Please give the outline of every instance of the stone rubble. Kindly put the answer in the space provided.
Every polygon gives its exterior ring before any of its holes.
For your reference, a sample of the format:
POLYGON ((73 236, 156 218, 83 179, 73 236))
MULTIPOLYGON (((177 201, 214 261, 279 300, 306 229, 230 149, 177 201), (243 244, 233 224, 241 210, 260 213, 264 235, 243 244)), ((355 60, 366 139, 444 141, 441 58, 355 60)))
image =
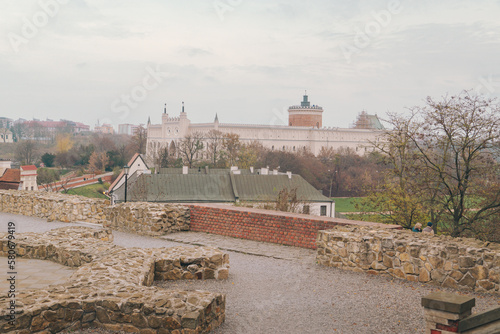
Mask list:
MULTIPOLYGON (((78 268, 66 283, 36 290, 29 290, 16 293, 16 320, 14 325, 9 323, 9 307, 11 300, 6 292, 0 295, 0 333, 54 333, 65 329, 74 330, 81 328, 99 327, 111 330, 144 333, 206 333, 217 327, 225 320, 225 295, 201 291, 172 291, 151 286, 155 280, 200 279, 224 279, 228 277, 229 260, 228 255, 210 247, 181 247, 157 249, 125 248, 111 244, 112 236, 109 230, 97 230, 85 227, 65 227, 41 234, 33 233, 18 234, 15 239, 18 256, 52 261, 78 268)), ((1 256, 8 255, 8 234, 0 234, 1 256)))

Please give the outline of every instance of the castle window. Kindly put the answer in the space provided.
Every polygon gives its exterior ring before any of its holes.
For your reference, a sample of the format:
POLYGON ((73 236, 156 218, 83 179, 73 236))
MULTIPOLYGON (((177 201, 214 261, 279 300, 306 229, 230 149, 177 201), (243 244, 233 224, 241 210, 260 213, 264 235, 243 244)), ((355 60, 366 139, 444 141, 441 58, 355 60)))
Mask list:
POLYGON ((285 150, 285 146, 283 146, 283 152, 285 150))
POLYGON ((273 152, 274 149, 274 144, 271 149, 272 149, 273 152))
POLYGON ((295 146, 293 146, 293 151, 295 151, 295 146))

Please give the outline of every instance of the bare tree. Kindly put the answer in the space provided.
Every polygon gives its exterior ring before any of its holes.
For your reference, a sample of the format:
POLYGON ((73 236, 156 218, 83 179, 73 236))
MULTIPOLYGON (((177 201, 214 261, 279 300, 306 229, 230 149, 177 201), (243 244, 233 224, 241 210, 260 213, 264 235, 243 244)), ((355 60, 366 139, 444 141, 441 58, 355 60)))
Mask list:
POLYGON ((188 135, 179 143, 178 151, 181 156, 186 164, 191 168, 196 160, 196 155, 204 149, 203 140, 203 135, 199 132, 195 132, 188 135))
POLYGON ((207 142, 208 146, 207 149, 210 156, 210 160, 214 167, 218 166, 219 162, 223 157, 224 139, 224 135, 221 131, 217 130, 210 130, 207 134, 207 142))
POLYGON ((36 141, 32 140, 26 140, 17 144, 16 153, 16 158, 20 161, 28 165, 34 163, 35 159, 37 158, 39 153, 38 150, 38 146, 36 141))
POLYGON ((146 145, 147 141, 147 129, 145 129, 141 124, 136 130, 134 135, 133 135, 131 140, 134 145, 136 149, 137 153, 144 154, 145 152, 146 145))

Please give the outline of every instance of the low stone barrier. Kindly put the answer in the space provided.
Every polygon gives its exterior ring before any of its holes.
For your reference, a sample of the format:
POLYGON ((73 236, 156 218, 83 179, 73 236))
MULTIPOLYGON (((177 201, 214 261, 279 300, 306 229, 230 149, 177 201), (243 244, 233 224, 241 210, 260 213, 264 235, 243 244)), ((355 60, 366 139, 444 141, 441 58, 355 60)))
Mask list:
POLYGON ((29 290, 15 293, 15 299, 7 293, 0 294, 0 333, 58 332, 65 329, 74 330, 91 327, 102 327, 110 330, 140 333, 206 333, 221 325, 225 316, 225 295, 200 291, 172 291, 151 286, 154 279, 203 279, 210 278, 223 279, 228 277, 228 256, 216 249, 204 247, 183 247, 156 249, 125 248, 111 244, 109 231, 98 231, 84 227, 65 227, 42 234, 30 233, 16 235, 15 240, 7 234, 0 234, 1 256, 8 255, 14 241, 19 256, 53 261, 69 265, 68 258, 72 259, 71 264, 79 267, 65 284, 52 286, 45 289, 29 290))
POLYGON ((104 215, 106 219, 102 221, 103 226, 115 230, 151 236, 157 236, 180 231, 188 231, 190 228, 190 215, 189 208, 180 205, 168 204, 160 204, 141 202, 130 202, 128 203, 122 203, 104 208, 104 215))
POLYGON ((425 333, 437 334, 452 333, 475 334, 500 333, 500 307, 493 308, 489 310, 476 314, 472 314, 472 309, 475 305, 475 298, 468 297, 444 292, 434 292, 422 298, 421 303, 424 308, 425 328, 425 333))
POLYGON ((0 211, 4 212, 36 217, 53 221, 70 222, 83 221, 93 223, 98 223, 105 219, 103 208, 109 204, 109 201, 78 196, 42 191, 0 190, 0 211))
POLYGON ((430 234, 399 230, 375 230, 365 227, 355 227, 339 226, 330 230, 320 231, 317 238, 317 262, 321 265, 344 268, 359 271, 364 271, 371 274, 386 274, 411 281, 416 281, 424 283, 431 283, 444 287, 482 292, 499 293, 500 275, 500 244, 486 243, 474 239, 462 238, 452 238, 448 236, 436 236, 430 234))

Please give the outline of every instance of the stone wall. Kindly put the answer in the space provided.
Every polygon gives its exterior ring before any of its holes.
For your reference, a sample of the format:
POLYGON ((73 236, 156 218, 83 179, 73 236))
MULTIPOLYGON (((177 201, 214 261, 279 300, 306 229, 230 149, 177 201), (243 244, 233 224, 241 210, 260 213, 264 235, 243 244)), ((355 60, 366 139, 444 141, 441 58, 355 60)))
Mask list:
POLYGON ((58 332, 65 329, 76 330, 80 328, 100 327, 115 331, 142 333, 207 333, 220 325, 225 319, 225 295, 201 291, 172 291, 151 286, 154 280, 228 278, 229 256, 216 249, 205 247, 182 247, 155 249, 125 248, 111 244, 109 231, 99 231, 83 227, 66 227, 42 234, 30 233, 14 235, 0 234, 1 255, 8 255, 14 241, 18 256, 53 261, 68 265, 68 258, 73 259, 71 265, 79 267, 66 283, 33 290, 15 291, 15 297, 10 296, 8 292, 0 292, 0 333, 58 332))
POLYGON ((474 239, 456 238, 399 230, 375 230, 368 228, 339 226, 333 229, 319 232, 317 240, 317 262, 322 265, 368 272, 372 274, 386 274, 411 281, 435 284, 444 287, 482 292, 499 293, 500 275, 500 244, 486 243, 474 239))
POLYGON ((104 227, 120 231, 152 236, 164 235, 169 233, 189 230, 190 216, 188 208, 180 205, 137 202, 122 203, 113 206, 106 200, 42 191, 37 192, 27 191, 8 191, 0 190, 0 211, 4 212, 36 217, 52 221, 101 223, 104 227))
POLYGON ((283 212, 223 205, 197 205, 189 205, 190 211, 190 227, 192 231, 205 232, 252 240, 269 242, 312 249, 316 249, 316 237, 319 230, 328 229, 338 225, 351 225, 376 227, 384 229, 401 228, 396 226, 326 217, 321 217, 283 212))
POLYGON ((106 219, 102 221, 103 226, 115 230, 134 233, 143 235, 156 236, 182 231, 188 231, 190 227, 190 217, 189 208, 180 205, 168 204, 160 204, 140 202, 131 202, 127 203, 122 203, 104 208, 104 215, 106 219))
POLYGON ((93 223, 98 223, 105 219, 104 212, 104 207, 109 205, 109 201, 65 194, 41 191, 26 191, 12 190, 8 191, 4 190, 0 190, 0 211, 4 212, 36 217, 53 221, 70 222, 83 221, 93 223))

